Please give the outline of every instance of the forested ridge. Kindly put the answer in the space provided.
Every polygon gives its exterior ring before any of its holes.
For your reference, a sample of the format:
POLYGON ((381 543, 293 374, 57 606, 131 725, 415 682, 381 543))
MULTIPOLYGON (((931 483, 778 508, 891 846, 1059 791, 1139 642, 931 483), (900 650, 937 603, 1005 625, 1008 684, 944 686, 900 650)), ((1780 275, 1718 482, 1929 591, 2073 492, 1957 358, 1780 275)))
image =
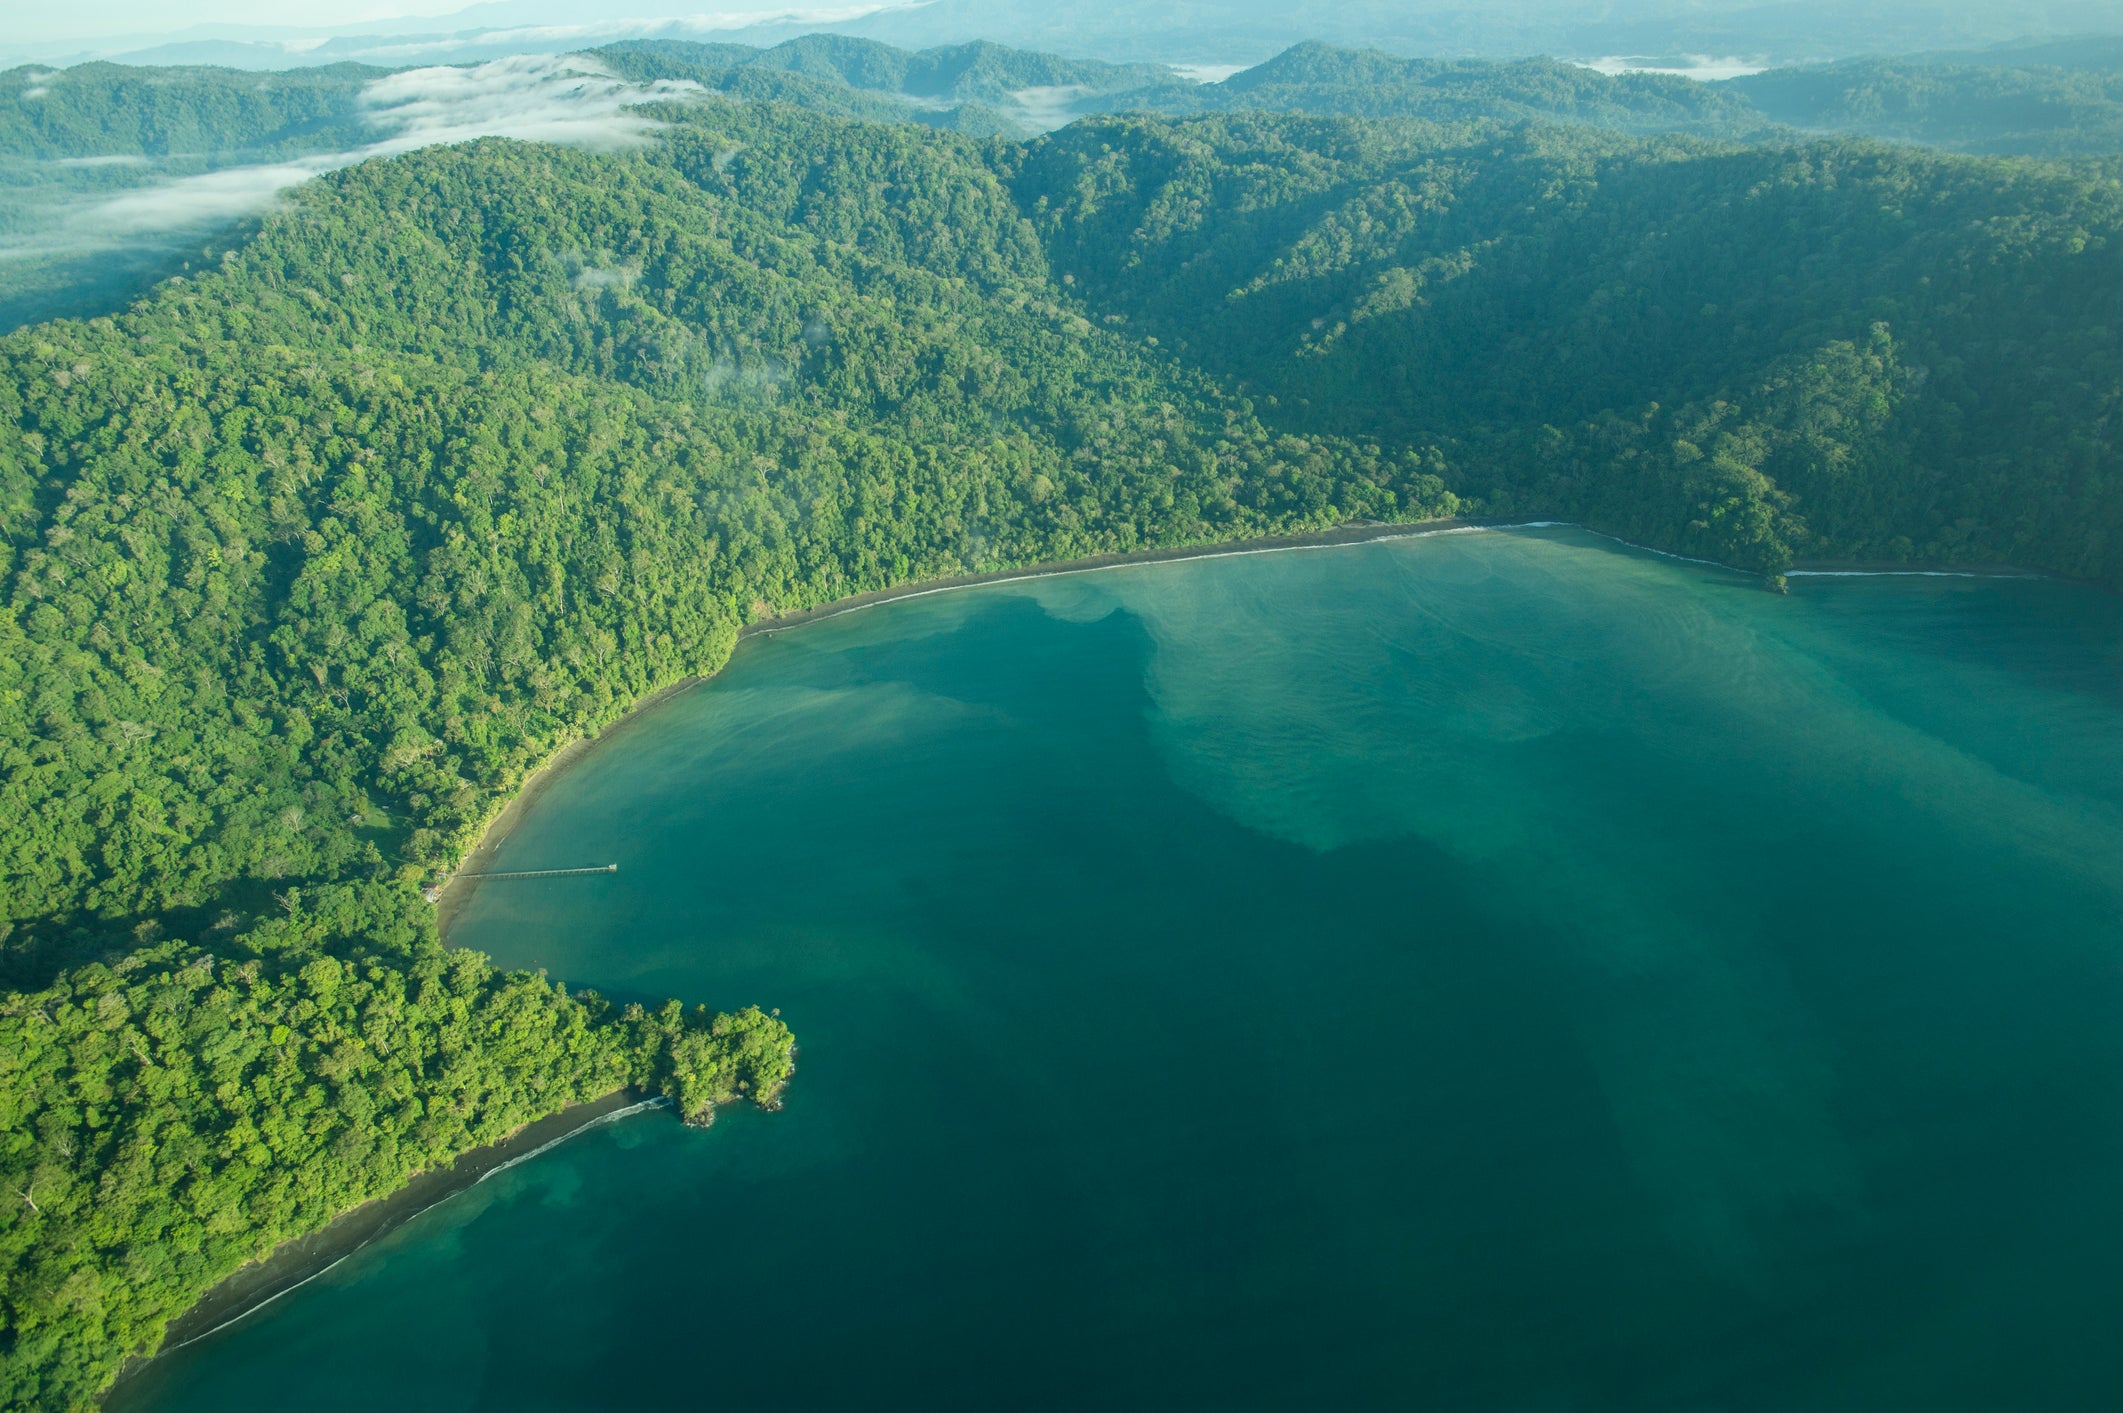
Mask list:
POLYGON ((689 1111, 780 1085, 790 1039, 776 1018, 606 1001, 442 950, 418 887, 442 876, 531 767, 657 690, 721 666, 744 624, 873 588, 1048 559, 1452 512, 1557 514, 1776 575, 1801 556, 2023 564, 2123 584, 2123 490, 2115 470, 2118 185, 2114 167, 1952 158, 1857 142, 1752 147, 1510 122, 1234 115, 1097 119, 1027 142, 720 100, 660 106, 654 143, 611 155, 493 139, 362 163, 323 178, 124 312, 0 337, 0 862, 8 913, 0 1037, 0 1401, 76 1407, 207 1284, 265 1246, 527 1119, 626 1082, 675 1092, 689 1111))
POLYGON ((192 156, 251 159, 358 145, 363 129, 357 99, 363 84, 389 71, 356 64, 339 64, 267 74, 245 74, 209 67, 140 68, 116 63, 89 63, 58 71, 27 65, 0 76, 0 155, 31 159, 192 156))
POLYGON ((1776 573, 1798 557, 2023 564, 2114 584, 2123 581, 2123 481, 2116 472, 2114 420, 2123 367, 2112 333, 2123 319, 2123 191, 2116 164, 1984 161, 1851 141, 1747 148, 1669 138, 1648 142, 1540 126, 1450 128, 1243 116, 1170 123, 1146 119, 1088 120, 1024 150, 1014 187, 1082 299, 1126 318, 1275 404, 1275 420, 1432 446, 1452 464, 1451 487, 1497 514, 1522 509, 1573 515, 1657 544, 1776 573))
POLYGON ((2123 49, 2112 40, 2078 45, 2077 64, 2065 52, 2035 51, 2022 61, 2007 53, 1864 59, 1764 71, 1732 81, 1733 97, 1749 104, 1768 121, 1802 130, 1853 132, 1977 153, 2067 156, 2115 153, 2123 147, 2123 49))

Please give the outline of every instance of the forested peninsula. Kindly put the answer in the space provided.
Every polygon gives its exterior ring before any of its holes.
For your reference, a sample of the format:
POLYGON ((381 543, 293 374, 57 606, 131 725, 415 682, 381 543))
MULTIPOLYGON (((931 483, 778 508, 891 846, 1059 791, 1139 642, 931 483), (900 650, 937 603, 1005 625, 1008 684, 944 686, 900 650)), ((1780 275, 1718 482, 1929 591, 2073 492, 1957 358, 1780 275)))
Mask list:
POLYGON ((1450 515, 1548 514, 1775 576, 1800 557, 2020 565, 2123 585, 2123 481, 2116 455, 2123 195, 2115 163, 1957 157, 1848 139, 1738 144, 1483 116, 1456 122, 1261 113, 1098 117, 1031 140, 705 96, 650 106, 654 136, 615 153, 489 139, 364 161, 322 177, 111 313, 17 329, 0 351, 0 864, 8 918, 0 962, 0 1403, 78 1408, 209 1284, 266 1249, 526 1121, 627 1084, 674 1095, 687 1111, 779 1088, 791 1038, 775 1016, 606 999, 443 948, 420 888, 444 877, 528 771, 660 689, 719 668, 745 626, 870 590, 1083 556, 1450 515))

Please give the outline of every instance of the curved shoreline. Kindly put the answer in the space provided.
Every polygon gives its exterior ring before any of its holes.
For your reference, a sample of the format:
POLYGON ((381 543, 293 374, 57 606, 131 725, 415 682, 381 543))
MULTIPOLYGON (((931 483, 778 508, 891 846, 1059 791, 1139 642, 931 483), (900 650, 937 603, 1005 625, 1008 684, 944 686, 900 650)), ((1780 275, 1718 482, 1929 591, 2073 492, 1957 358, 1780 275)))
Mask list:
MULTIPOLYGON (((1319 531, 1101 554, 986 572, 922 580, 892 588, 859 593, 809 608, 758 620, 739 629, 733 647, 750 639, 889 603, 963 589, 1131 566, 1233 556, 1329 548, 1443 533, 1520 525, 1565 525, 1573 522, 1483 518, 1446 517, 1404 522, 1360 522, 1319 531)), ((707 676, 690 676, 645 695, 600 731, 565 743, 525 776, 442 883, 435 898, 438 932, 447 945, 449 930, 478 891, 479 879, 469 876, 485 871, 502 845, 564 770, 635 723, 649 709, 702 683, 707 676)))
MULTIPOLYGON (((1642 544, 1570 519, 1456 516, 1397 522, 1358 522, 1317 531, 1101 554, 978 573, 940 577, 852 595, 810 608, 761 619, 739 629, 732 649, 746 640, 896 602, 959 590, 1142 565, 1342 547, 1485 529, 1574 528, 1651 555, 1754 578, 1767 577, 1756 571, 1642 544)), ((600 731, 565 743, 525 776, 442 883, 436 896, 438 934, 447 946, 449 929, 479 890, 476 875, 492 862, 505 841, 565 769, 642 718, 647 710, 708 680, 711 674, 686 677, 641 697, 600 731)), ((1860 561, 1818 560, 1796 562, 1784 577, 1821 578, 1861 577, 2036 578, 2053 577, 2002 564, 1950 568, 1928 564, 1878 565, 1860 561)))
POLYGON ((669 1099, 645 1097, 632 1089, 620 1089, 524 1125, 506 1137, 461 1153, 449 1166, 415 1174, 395 1191, 346 1211, 321 1228, 286 1241, 222 1279, 166 1326, 162 1343, 152 1355, 131 1357, 121 1368, 105 1396, 107 1403, 155 1360, 224 1331, 325 1273, 416 1217, 499 1172, 545 1152, 590 1129, 638 1113, 669 1106, 669 1099))
MULTIPOLYGON (((559 1111, 497 1141, 464 1152, 447 1167, 417 1174, 396 1191, 343 1213, 316 1231, 289 1240, 224 1278, 167 1325, 163 1342, 154 1354, 129 1358, 103 1396, 109 1401, 158 1358, 220 1332, 322 1275, 373 1242, 480 1181, 606 1122, 670 1103, 623 1089, 559 1111)), ((1752 578, 1757 572, 1639 544, 1572 520, 1444 517, 1429 520, 1357 523, 1314 532, 1096 555, 974 574, 942 577, 854 595, 748 624, 737 632, 735 643, 895 602, 964 589, 1152 564, 1344 547, 1490 529, 1571 527, 1638 551, 1752 578)), ((437 925, 446 945, 448 929, 476 893, 478 865, 488 864, 553 781, 597 746, 615 738, 663 702, 708 679, 691 675, 642 696, 601 730, 563 744, 523 778, 440 888, 437 925)), ((1961 568, 1881 567, 1846 561, 1816 561, 1785 571, 1790 577, 2050 577, 2004 566, 1961 568)))
POLYGON ((465 875, 481 872, 547 788, 571 765, 598 744, 629 728, 646 710, 695 686, 705 678, 690 676, 650 692, 629 705, 623 713, 594 734, 577 737, 560 746, 532 769, 482 828, 473 845, 443 881, 435 898, 438 934, 446 945, 449 926, 477 892, 478 880, 465 875))

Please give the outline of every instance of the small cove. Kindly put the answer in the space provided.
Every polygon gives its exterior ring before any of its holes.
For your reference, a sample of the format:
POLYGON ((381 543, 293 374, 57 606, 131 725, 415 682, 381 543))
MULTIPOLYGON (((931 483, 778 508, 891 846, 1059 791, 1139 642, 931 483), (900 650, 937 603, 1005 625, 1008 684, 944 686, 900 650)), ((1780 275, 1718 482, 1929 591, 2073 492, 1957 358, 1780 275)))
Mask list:
POLYGON ((617 857, 619 875, 482 888, 452 939, 610 993, 782 1006, 805 1050, 787 1111, 732 1116, 704 1135, 648 1118, 590 1132, 435 1209, 259 1316, 150 1370, 136 1404, 155 1408, 746 1406, 1403 1403, 1511 1408, 2082 1407, 2123 1385, 2103 1315, 2123 1296, 2112 1193, 2122 1170, 2123 616, 2113 599, 2046 581, 1812 580, 1777 600, 1738 576, 1652 558, 1561 527, 1119 569, 914 599, 749 643, 715 681, 667 702, 561 776, 495 852, 508 869, 617 857))

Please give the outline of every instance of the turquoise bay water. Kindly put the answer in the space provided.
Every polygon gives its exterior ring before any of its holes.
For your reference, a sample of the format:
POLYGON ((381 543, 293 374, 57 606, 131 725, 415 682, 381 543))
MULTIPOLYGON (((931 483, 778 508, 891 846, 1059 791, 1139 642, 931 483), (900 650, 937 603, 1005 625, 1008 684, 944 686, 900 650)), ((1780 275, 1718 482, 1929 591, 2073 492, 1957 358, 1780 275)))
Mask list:
POLYGON ((703 1134, 653 1115, 608 1126, 493 1178, 240 1326, 157 1364, 128 1402, 157 1409, 1392 1407, 1525 1410, 2072 1410, 2123 1405, 2123 613, 2118 600, 2049 582, 1916 578, 1797 580, 1792 597, 1561 530, 1470 534, 1100 572, 921 598, 749 643, 717 681, 659 707, 560 780, 502 849, 503 869, 620 862, 617 876, 489 885, 454 940, 610 993, 780 1006, 803 1046, 786 1111, 732 1114, 703 1134))

